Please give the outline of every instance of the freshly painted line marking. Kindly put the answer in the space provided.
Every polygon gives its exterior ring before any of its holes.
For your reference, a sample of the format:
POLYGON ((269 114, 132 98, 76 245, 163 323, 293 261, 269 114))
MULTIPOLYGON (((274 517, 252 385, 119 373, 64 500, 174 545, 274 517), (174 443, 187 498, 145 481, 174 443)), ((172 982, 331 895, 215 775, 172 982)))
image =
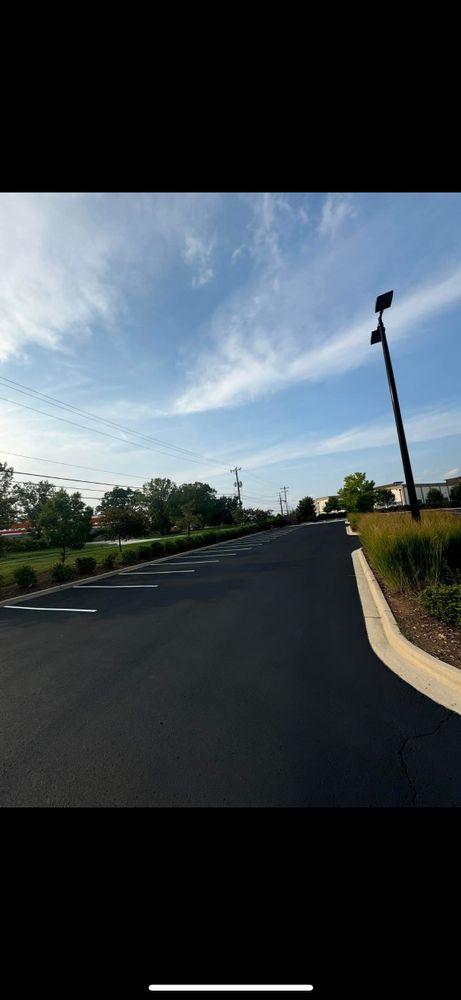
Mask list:
POLYGON ((141 575, 159 575, 192 573, 196 571, 192 569, 182 569, 180 570, 163 570, 157 571, 153 570, 151 571, 129 572, 125 572, 121 575, 125 576, 134 575, 138 576, 141 575))
POLYGON ((40 611, 63 611, 83 613, 96 613, 98 609, 83 609, 63 608, 49 607, 27 606, 11 605, 13 606, 4 605, 4 608, 11 609, 27 610, 40 611))
POLYGON ((73 587, 73 589, 112 589, 116 590, 121 589, 135 589, 156 588, 160 585, 117 585, 113 586, 107 585, 78 585, 73 587))
POLYGON ((203 991, 257 991, 294 992, 313 991, 313 985, 149 985, 148 989, 151 991, 172 991, 176 992, 203 991))
MULTIPOLYGON (((200 565, 204 564, 217 563, 221 560, 217 559, 207 560, 196 560, 198 561, 188 559, 187 561, 192 565, 200 565)), ((179 565, 181 564, 172 560, 167 564, 175 565, 179 565)))

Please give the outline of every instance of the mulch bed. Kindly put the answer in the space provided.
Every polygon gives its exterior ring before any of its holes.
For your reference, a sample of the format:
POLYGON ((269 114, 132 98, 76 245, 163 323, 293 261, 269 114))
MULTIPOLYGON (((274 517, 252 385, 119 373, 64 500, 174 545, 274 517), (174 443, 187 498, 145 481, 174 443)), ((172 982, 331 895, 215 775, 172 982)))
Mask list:
POLYGON ((443 622, 429 615, 422 607, 417 597, 391 593, 379 579, 378 581, 403 635, 410 641, 423 650, 451 665, 461 668, 461 628, 443 622))

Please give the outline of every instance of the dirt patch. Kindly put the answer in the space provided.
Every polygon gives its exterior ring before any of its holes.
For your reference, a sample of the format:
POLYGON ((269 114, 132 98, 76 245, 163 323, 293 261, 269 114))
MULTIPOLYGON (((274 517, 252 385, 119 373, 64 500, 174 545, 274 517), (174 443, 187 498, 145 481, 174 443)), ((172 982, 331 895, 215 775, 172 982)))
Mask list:
POLYGON ((461 668, 461 628, 447 624, 431 616, 422 608, 418 597, 391 593, 379 579, 380 586, 393 613, 398 626, 405 638, 423 650, 451 665, 461 668))

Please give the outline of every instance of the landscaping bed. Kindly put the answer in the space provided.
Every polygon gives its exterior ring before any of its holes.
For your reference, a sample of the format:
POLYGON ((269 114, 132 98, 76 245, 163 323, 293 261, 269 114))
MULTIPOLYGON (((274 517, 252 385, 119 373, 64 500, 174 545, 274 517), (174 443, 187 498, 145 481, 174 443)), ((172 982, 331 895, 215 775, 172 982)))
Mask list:
POLYGON ((391 593, 375 572, 379 584, 395 618, 398 626, 405 638, 423 650, 451 665, 461 668, 461 628, 448 624, 429 615, 422 607, 418 596, 391 593))
POLYGON ((377 514, 349 515, 349 520, 360 535, 366 557, 403 635, 418 647, 445 662, 461 669, 461 522, 445 511, 424 511, 421 522, 417 524, 400 512, 384 516, 377 514))

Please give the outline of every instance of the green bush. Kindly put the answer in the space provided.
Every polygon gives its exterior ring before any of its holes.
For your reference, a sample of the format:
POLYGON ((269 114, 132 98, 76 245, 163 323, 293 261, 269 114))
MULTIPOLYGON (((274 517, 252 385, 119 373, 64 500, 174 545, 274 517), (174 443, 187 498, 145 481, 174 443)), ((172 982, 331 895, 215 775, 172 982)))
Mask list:
POLYGON ((34 569, 29 566, 25 565, 17 568, 13 573, 14 580, 20 588, 29 588, 38 584, 37 575, 34 569))
POLYGON ((421 603, 425 609, 429 614, 450 624, 461 626, 461 584, 444 584, 436 586, 429 587, 422 591, 420 597, 421 603))
POLYGON ((116 558, 117 558, 115 553, 110 553, 102 560, 102 566, 107 569, 112 569, 116 562, 116 558))
POLYGON ((58 563, 53 566, 51 573, 51 577, 54 582, 61 583, 67 582, 75 576, 75 568, 68 564, 58 563))
POLYGON ((408 513, 362 515, 360 521, 360 532, 365 552, 372 566, 390 589, 406 593, 413 593, 445 582, 450 576, 455 579, 461 568, 461 523, 457 517, 444 511, 422 511, 420 522, 413 521, 408 513))
POLYGON ((165 551, 164 544, 160 541, 153 541, 150 546, 150 554, 152 558, 160 557, 164 555, 165 551))
POLYGON ((76 560, 76 565, 78 573, 82 575, 87 574, 91 574, 95 569, 97 565, 97 560, 93 557, 78 557, 76 560))
POLYGON ((139 561, 137 552, 131 549, 126 548, 122 550, 121 559, 122 565, 128 565, 133 564, 139 561))
POLYGON ((151 557, 151 550, 150 546, 140 546, 137 551, 138 561, 149 560, 151 557))

